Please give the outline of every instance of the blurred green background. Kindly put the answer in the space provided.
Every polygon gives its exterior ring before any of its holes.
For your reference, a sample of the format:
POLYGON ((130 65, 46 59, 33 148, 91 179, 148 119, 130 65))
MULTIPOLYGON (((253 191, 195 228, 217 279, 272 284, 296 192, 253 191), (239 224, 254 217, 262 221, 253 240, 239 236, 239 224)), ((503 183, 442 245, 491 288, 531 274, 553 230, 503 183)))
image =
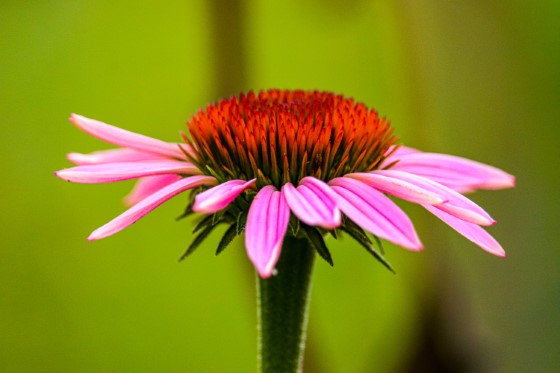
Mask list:
POLYGON ((2 169, 0 231, 0 372, 120 372, 127 371, 250 372, 255 370, 256 333, 253 274, 240 240, 216 259, 211 241, 182 264, 176 260, 191 241, 192 220, 175 222, 186 201, 179 196, 120 234, 93 244, 85 241, 90 232, 124 210, 121 200, 132 184, 73 185, 54 178, 53 171, 70 165, 64 158, 68 151, 86 152, 109 147, 69 125, 67 118, 71 111, 158 138, 175 141, 187 118, 208 103, 248 89, 283 88, 325 89, 356 97, 390 118, 403 143, 426 150, 455 154, 496 165, 517 176, 516 189, 472 195, 500 222, 489 230, 506 248, 509 258, 501 260, 484 252, 410 203, 402 206, 412 215, 427 249, 417 254, 386 245, 397 275, 392 275, 348 239, 330 243, 336 267, 317 261, 305 372, 558 372, 560 345, 559 197, 560 39, 560 3, 556 1, 384 1, 380 0, 192 1, 4 1, 0 2, 0 164, 2 169))

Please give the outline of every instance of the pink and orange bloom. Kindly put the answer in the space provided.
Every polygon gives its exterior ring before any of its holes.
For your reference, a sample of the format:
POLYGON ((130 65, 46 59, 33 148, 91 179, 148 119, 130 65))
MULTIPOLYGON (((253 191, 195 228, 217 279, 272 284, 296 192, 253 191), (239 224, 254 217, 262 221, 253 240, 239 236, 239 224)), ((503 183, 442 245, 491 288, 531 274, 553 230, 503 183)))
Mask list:
POLYGON ((270 277, 280 255, 284 237, 288 234, 306 236, 322 257, 330 261, 330 256, 323 241, 323 234, 345 231, 380 258, 364 231, 411 250, 420 250, 422 246, 411 221, 389 196, 419 204, 461 234, 485 250, 497 256, 506 256, 500 244, 481 227, 496 223, 490 215, 462 194, 480 189, 498 189, 514 187, 514 177, 496 168, 455 156, 425 152, 398 145, 387 120, 379 117, 376 111, 345 97, 324 92, 271 90, 258 93, 243 94, 211 105, 196 114, 187 124, 189 135, 183 135, 183 143, 167 143, 74 114, 69 120, 86 133, 120 148, 86 154, 70 153, 67 158, 77 166, 54 173, 61 179, 81 183, 103 183, 139 179, 125 201, 131 207, 121 215, 94 231, 87 239, 97 240, 121 231, 169 199, 187 190, 192 190, 187 213, 212 214, 211 218, 203 219, 197 228, 204 237, 220 222, 230 225, 220 245, 227 245, 234 236, 244 231, 246 251, 261 277, 270 277))

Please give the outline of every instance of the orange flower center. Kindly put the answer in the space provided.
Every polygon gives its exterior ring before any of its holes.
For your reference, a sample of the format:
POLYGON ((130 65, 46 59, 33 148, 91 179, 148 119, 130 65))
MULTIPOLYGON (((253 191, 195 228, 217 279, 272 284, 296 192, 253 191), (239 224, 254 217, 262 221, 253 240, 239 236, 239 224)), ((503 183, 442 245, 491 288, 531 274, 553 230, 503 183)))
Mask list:
POLYGON ((257 188, 273 184, 279 188, 288 181, 296 185, 304 176, 313 176, 325 181, 353 172, 366 172, 376 169, 387 155, 388 148, 396 142, 388 121, 379 117, 376 111, 345 97, 328 92, 306 91, 270 90, 256 94, 252 92, 218 102, 197 113, 187 124, 191 137, 184 136, 185 142, 193 147, 194 153, 190 159, 203 173, 214 176, 221 182, 236 179, 250 180, 257 177, 257 188))

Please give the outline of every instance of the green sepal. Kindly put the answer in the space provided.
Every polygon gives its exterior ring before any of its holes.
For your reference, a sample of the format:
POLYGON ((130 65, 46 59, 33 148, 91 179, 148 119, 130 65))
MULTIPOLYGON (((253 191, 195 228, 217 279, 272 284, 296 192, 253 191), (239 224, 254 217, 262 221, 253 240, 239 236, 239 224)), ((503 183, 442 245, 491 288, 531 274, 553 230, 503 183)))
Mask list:
POLYGON ((238 234, 237 231, 238 233, 237 223, 235 224, 231 224, 222 237, 219 243, 215 254, 216 256, 220 254, 232 241, 238 234))
POLYGON ((294 237, 297 237, 300 229, 300 220, 292 215, 290 218, 289 222, 289 226, 294 237))
MULTIPOLYGON (((392 272, 395 273, 395 272, 390 263, 386 260, 381 252, 376 249, 372 242, 363 230, 363 229, 358 226, 354 223, 347 219, 341 227, 342 230, 346 232, 352 237, 363 247, 376 259, 388 269, 392 272)), ((376 240, 379 239, 375 236, 376 240)))
POLYGON ((175 218, 175 221, 178 221, 183 219, 187 217, 191 214, 193 213, 193 211, 189 209, 185 209, 185 211, 180 215, 175 218))
POLYGON ((337 229, 331 229, 327 231, 331 236, 333 236, 334 239, 338 240, 338 233, 339 233, 337 229))
POLYGON ((178 221, 183 219, 194 213, 192 209, 192 208, 194 204, 194 200, 193 198, 185 208, 182 214, 175 218, 175 221, 178 221))
POLYGON ((192 234, 196 233, 202 229, 208 227, 206 226, 211 226, 211 227, 216 225, 215 218, 215 214, 211 214, 204 217, 199 221, 193 229, 192 234))
POLYGON ((377 245, 379 248, 380 253, 384 255, 385 253, 385 251, 381 240, 377 236, 373 235, 374 240, 375 240, 377 245))
POLYGON ((174 219, 178 221, 189 216, 195 212, 192 209, 194 205, 195 201, 195 195, 201 191, 202 191, 202 187, 197 187, 199 188, 192 189, 190 192, 189 202, 185 208, 183 213, 179 216, 174 219))
POLYGON ((226 220, 229 214, 228 213, 228 209, 224 209, 217 212, 212 215, 212 225, 216 225, 220 223, 221 222, 226 220))
POLYGON ((195 251, 203 241, 217 226, 217 224, 215 225, 207 225, 195 238, 184 253, 179 259, 179 262, 183 260, 195 251))
POLYGON ((245 229, 247 217, 247 214, 244 212, 242 212, 238 214, 235 226, 236 226, 236 231, 237 235, 240 235, 245 229))
POLYGON ((314 227, 309 226, 301 224, 302 228, 310 242, 315 249, 319 255, 323 259, 332 266, 334 265, 330 252, 327 247, 324 241, 322 234, 314 227))
POLYGON ((232 205, 239 207, 241 211, 248 211, 250 207, 253 200, 257 193, 254 190, 250 189, 249 190, 245 190, 245 192, 235 199, 235 203, 232 205))
MULTIPOLYGON (((231 224, 222 237, 219 244, 215 254, 217 255, 221 253, 232 241, 236 235, 242 234, 245 229, 247 217, 247 214, 244 212, 240 212, 235 220, 235 223, 231 224)), ((227 221, 233 220, 232 214, 228 214, 229 219, 227 221)))

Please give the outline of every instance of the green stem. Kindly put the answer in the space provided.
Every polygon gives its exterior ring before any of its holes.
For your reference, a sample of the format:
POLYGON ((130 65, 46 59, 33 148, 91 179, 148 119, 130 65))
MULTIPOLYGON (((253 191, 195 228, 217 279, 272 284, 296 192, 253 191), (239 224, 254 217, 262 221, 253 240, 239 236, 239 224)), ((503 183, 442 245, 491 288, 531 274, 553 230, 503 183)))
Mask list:
POLYGON ((314 255, 313 249, 307 240, 293 237, 285 237, 281 255, 276 267, 277 273, 268 279, 257 278, 259 354, 259 372, 264 373, 290 373, 301 372, 307 325, 307 319, 314 255))

